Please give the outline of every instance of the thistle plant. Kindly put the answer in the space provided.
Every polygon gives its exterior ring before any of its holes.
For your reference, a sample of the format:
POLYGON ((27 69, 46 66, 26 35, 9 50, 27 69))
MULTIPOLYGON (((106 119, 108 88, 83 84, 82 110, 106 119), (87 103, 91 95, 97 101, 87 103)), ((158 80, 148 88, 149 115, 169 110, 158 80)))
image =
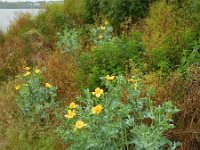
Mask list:
POLYGON ((54 98, 56 95, 56 87, 53 86, 49 83, 44 83, 41 74, 42 73, 44 69, 38 70, 40 69, 34 68, 36 69, 31 69, 30 67, 26 67, 25 69, 25 73, 22 73, 24 74, 18 76, 20 80, 20 84, 16 85, 15 90, 16 88, 17 93, 16 102, 23 116, 28 118, 34 121, 37 118, 48 121, 52 110, 54 110, 56 105, 54 98))
POLYGON ((142 88, 142 84, 138 78, 133 77, 127 81, 123 76, 109 76, 101 78, 104 88, 98 87, 92 91, 85 90, 84 94, 76 99, 78 103, 72 102, 66 107, 64 116, 58 116, 61 122, 60 126, 57 128, 57 132, 67 145, 69 146, 68 149, 75 150, 81 149, 85 150, 89 149, 102 150, 158 150, 166 149, 173 150, 178 146, 178 143, 169 141, 163 134, 167 130, 174 128, 172 117, 174 113, 178 112, 177 108, 173 106, 171 102, 167 101, 162 104, 163 105, 154 106, 150 98, 154 90, 151 88, 148 89, 145 97, 141 97, 142 88))

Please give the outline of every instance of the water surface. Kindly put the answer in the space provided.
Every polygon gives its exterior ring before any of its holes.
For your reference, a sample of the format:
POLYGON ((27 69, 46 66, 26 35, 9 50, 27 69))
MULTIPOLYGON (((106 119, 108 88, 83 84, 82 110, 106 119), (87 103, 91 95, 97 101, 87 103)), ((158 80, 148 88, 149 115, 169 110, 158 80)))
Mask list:
POLYGON ((8 28, 11 22, 14 21, 17 16, 21 13, 30 13, 34 15, 36 15, 39 11, 39 9, 0 9, 0 29, 4 31, 4 32, 7 31, 8 28))

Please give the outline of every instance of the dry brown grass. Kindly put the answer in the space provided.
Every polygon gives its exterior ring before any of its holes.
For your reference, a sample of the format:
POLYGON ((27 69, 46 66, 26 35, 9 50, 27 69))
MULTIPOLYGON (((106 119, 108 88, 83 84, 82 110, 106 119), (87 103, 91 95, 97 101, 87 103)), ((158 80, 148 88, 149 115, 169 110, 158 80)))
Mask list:
POLYGON ((11 24, 8 30, 8 35, 10 36, 14 36, 19 35, 25 31, 30 29, 32 25, 32 15, 28 13, 20 13, 22 14, 18 14, 16 18, 12 23, 11 21, 11 24))
POLYGON ((56 51, 51 53, 40 63, 40 66, 44 66, 46 69, 46 70, 43 75, 44 78, 46 82, 51 82, 52 84, 57 86, 57 93, 58 97, 65 100, 65 101, 69 101, 74 100, 77 95, 78 95, 78 91, 79 91, 76 84, 76 69, 77 69, 74 61, 75 61, 73 57, 70 54, 66 53, 61 53, 60 51, 56 51))
POLYGON ((185 80, 186 81, 182 81, 182 97, 179 98, 179 102, 178 103, 181 111, 176 115, 175 120, 176 128, 174 131, 174 137, 182 142, 182 146, 184 150, 198 150, 200 146, 200 117, 199 119, 200 113, 200 68, 198 67, 193 66, 189 68, 188 69, 187 76, 185 80))

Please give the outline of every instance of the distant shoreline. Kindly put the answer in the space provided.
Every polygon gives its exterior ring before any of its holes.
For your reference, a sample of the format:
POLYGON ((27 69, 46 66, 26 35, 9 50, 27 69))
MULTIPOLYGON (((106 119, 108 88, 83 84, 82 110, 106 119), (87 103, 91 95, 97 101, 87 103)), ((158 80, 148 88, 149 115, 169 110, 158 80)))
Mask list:
POLYGON ((42 8, 29 8, 25 7, 23 8, 19 8, 15 7, 17 8, 0 8, 1 9, 44 9, 42 8))
POLYGON ((38 2, 28 2, 30 1, 22 2, 4 2, 0 1, 0 9, 39 9, 43 7, 47 4, 61 3, 64 2, 59 0, 57 1, 48 1, 50 2, 42 1, 42 0, 38 2))

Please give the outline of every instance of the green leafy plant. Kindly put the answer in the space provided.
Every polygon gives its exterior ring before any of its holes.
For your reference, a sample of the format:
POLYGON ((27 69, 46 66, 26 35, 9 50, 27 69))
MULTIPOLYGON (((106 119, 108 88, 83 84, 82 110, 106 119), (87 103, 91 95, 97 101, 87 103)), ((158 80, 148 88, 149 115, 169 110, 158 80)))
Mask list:
POLYGON ((92 28, 91 33, 91 38, 93 41, 95 45, 102 45, 106 43, 107 42, 111 42, 109 43, 115 42, 119 39, 118 38, 113 36, 113 27, 109 24, 108 20, 104 19, 103 21, 102 19, 102 23, 94 28, 92 28))
POLYGON ((86 10, 88 21, 91 22, 93 17, 96 15, 102 15, 106 16, 115 30, 119 31, 120 23, 121 23, 126 20, 124 19, 127 17, 131 17, 132 21, 136 21, 138 18, 143 17, 145 16, 146 12, 148 9, 148 1, 144 1, 126 0, 100 0, 85 0, 86 6, 86 10))
POLYGON ((41 76, 41 72, 44 70, 34 69, 32 71, 30 67, 26 67, 26 71, 24 74, 20 75, 19 74, 20 84, 15 86, 17 93, 16 102, 24 117, 27 117, 34 121, 34 120, 38 118, 44 120, 49 121, 49 118, 52 113, 51 112, 56 106, 54 99, 56 95, 56 87, 55 87, 48 83, 43 83, 42 77, 41 76))
POLYGON ((68 149, 75 150, 81 149, 112 150, 120 149, 133 150, 131 149, 140 150, 153 150, 164 149, 175 150, 179 143, 172 142, 165 137, 163 133, 168 130, 174 128, 172 117, 178 110, 177 108, 173 106, 171 102, 167 101, 162 104, 163 105, 154 106, 150 98, 154 92, 153 88, 148 88, 145 98, 141 96, 142 88, 142 84, 136 76, 127 81, 123 76, 108 76, 101 78, 105 89, 102 89, 98 87, 92 92, 85 90, 84 94, 77 98, 79 105, 74 102, 72 102, 66 107, 64 116, 57 116, 61 121, 61 125, 58 127, 57 132, 69 146, 68 149))
POLYGON ((183 50, 182 56, 180 62, 180 64, 178 70, 183 76, 185 76, 187 71, 187 68, 193 65, 198 66, 200 66, 200 41, 196 41, 198 42, 194 42, 193 46, 193 50, 183 50))
POLYGON ((101 25, 99 28, 95 29, 92 30, 93 35, 94 45, 92 48, 93 49, 89 52, 81 53, 80 57, 79 66, 79 76, 80 85, 89 87, 91 89, 95 88, 96 86, 100 84, 100 80, 95 77, 100 76, 105 76, 108 74, 124 74, 130 71, 131 65, 130 61, 135 63, 137 67, 139 67, 143 61, 143 55, 145 51, 144 45, 143 44, 141 40, 141 36, 139 32, 135 32, 131 33, 128 37, 122 34, 121 38, 120 38, 113 36, 109 25, 105 26, 101 25), (99 38, 100 34, 103 37, 99 38))
POLYGON ((78 48, 79 44, 78 39, 78 34, 79 36, 78 32, 73 29, 65 28, 67 29, 65 29, 63 34, 59 33, 57 35, 58 39, 57 44, 58 48, 59 48, 64 52, 70 52, 74 53, 74 51, 78 48))
POLYGON ((153 49, 150 53, 150 59, 148 60, 149 62, 149 70, 151 70, 156 71, 161 77, 164 74, 168 73, 170 68, 171 63, 170 62, 169 58, 168 58, 165 50, 161 49, 153 49))

